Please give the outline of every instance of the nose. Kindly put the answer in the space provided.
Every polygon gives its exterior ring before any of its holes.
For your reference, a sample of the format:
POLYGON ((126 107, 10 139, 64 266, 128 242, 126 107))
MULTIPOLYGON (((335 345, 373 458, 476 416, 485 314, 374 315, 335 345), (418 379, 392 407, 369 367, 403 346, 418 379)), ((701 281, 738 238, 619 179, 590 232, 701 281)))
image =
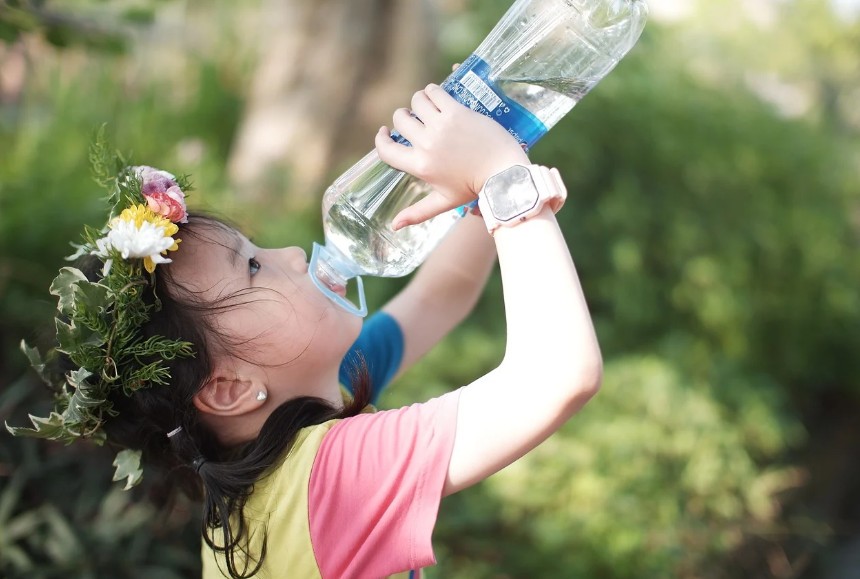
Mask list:
POLYGON ((302 248, 294 246, 277 249, 273 249, 267 250, 277 256, 278 260, 285 264, 291 269, 299 271, 306 271, 307 267, 307 254, 302 248))
POLYGON ((302 248, 293 246, 285 248, 283 250, 290 261, 290 263, 294 263, 297 269, 306 270, 307 268, 307 254, 302 248))
POLYGON ((282 250, 295 258, 305 262, 307 261, 307 255, 305 251, 301 248, 297 246, 287 247, 282 250))

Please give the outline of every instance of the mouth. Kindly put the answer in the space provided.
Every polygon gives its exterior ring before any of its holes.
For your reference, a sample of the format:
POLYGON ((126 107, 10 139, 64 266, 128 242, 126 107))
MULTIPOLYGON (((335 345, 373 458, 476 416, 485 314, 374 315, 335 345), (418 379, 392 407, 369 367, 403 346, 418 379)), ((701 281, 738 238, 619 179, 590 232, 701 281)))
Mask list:
POLYGON ((347 289, 345 285, 338 284, 329 282, 326 282, 326 286, 333 292, 338 295, 342 297, 346 297, 347 289))
POLYGON ((342 284, 332 281, 326 277, 320 276, 315 279, 323 286, 330 291, 342 297, 346 297, 347 292, 347 288, 345 284, 342 284))

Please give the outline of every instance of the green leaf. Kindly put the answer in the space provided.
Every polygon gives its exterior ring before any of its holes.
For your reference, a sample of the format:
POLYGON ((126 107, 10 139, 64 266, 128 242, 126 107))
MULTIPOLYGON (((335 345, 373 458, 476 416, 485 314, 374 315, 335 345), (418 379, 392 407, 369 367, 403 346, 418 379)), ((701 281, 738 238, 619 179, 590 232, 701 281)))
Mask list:
POLYGON ((176 181, 179 186, 187 197, 190 192, 194 190, 194 186, 192 181, 190 175, 186 174, 176 175, 176 181))
POLYGON ((142 470, 140 466, 141 454, 140 450, 133 450, 125 449, 118 453, 113 463, 116 468, 112 481, 119 481, 123 479, 127 479, 125 486, 123 490, 129 490, 140 482, 142 475, 142 470))
POLYGON ((88 155, 91 171, 93 178, 98 184, 113 194, 114 180, 113 164, 114 154, 110 149, 105 134, 106 124, 102 124, 94 133, 92 138, 88 155))
POLYGON ((97 331, 91 328, 85 326, 81 326, 74 322, 68 324, 58 318, 55 318, 56 333, 58 346, 57 344, 56 350, 69 355, 79 363, 84 363, 74 357, 77 355, 85 355, 85 346, 93 346, 99 348, 103 345, 105 341, 103 336, 97 331))
POLYGON ((76 389, 79 389, 87 378, 93 375, 91 372, 84 368, 80 368, 77 370, 69 373, 67 379, 68 383, 76 389))
POLYGON ((85 276, 79 269, 71 267, 63 267, 50 286, 50 293, 58 297, 58 310, 67 315, 71 314, 74 310, 74 302, 75 288, 76 284, 82 281, 87 281, 85 276))
POLYGON ((81 281, 76 284, 75 294, 78 299, 76 304, 76 308, 81 308, 92 313, 104 311, 110 300, 110 288, 104 285, 87 281, 81 281))
POLYGON ((20 348, 27 358, 30 364, 37 374, 47 385, 52 386, 53 385, 46 372, 46 365, 37 348, 29 347, 25 340, 20 341, 20 348))
POLYGON ((98 413, 94 414, 90 412, 90 408, 98 408, 106 404, 106 397, 99 392, 98 388, 84 381, 87 376, 93 375, 86 370, 82 369, 69 375, 68 382, 76 387, 68 400, 68 405, 63 414, 65 421, 70 425, 80 425, 83 430, 90 431, 94 425, 98 425, 100 421, 98 413), (76 385, 72 382, 77 379, 81 379, 76 385))
POLYGON ((55 412, 51 412, 50 416, 45 418, 28 415, 35 428, 17 427, 13 427, 6 423, 7 430, 14 436, 19 436, 57 440, 65 440, 70 442, 76 438, 66 430, 64 420, 62 416, 55 412))
POLYGON ((55 322, 58 343, 57 350, 70 355, 76 351, 80 344, 80 338, 78 330, 73 324, 68 324, 57 318, 55 322))

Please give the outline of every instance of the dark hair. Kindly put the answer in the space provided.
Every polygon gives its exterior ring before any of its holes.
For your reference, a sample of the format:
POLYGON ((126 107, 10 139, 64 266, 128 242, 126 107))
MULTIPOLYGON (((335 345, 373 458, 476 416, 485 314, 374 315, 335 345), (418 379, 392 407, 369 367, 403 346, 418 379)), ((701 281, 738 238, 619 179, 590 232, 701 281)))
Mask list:
MULTIPOLYGON (((266 554, 265 533, 261 553, 250 553, 250 532, 244 516, 244 507, 258 480, 286 454, 300 429, 336 418, 343 418, 359 414, 369 402, 370 390, 366 368, 357 368, 353 381, 353 400, 340 410, 324 399, 305 396, 288 401, 273 411, 254 440, 234 447, 225 446, 201 420, 191 399, 212 375, 214 347, 241 347, 219 331, 213 318, 215 314, 252 301, 251 292, 204 302, 199 294, 179 285, 173 277, 169 266, 161 265, 155 274, 155 287, 145 293, 147 300, 160 300, 161 306, 140 329, 142 339, 157 335, 193 343, 194 356, 169 361, 170 385, 138 389, 131 397, 118 393, 110 399, 118 413, 105 424, 108 440, 123 447, 141 450, 145 463, 164 468, 181 488, 192 498, 202 499, 202 536, 207 545, 217 552, 224 552, 228 574, 235 579, 249 577, 260 569, 266 554), (178 427, 182 430, 171 437, 166 435, 178 427)), ((206 232, 236 230, 222 220, 211 216, 195 215, 180 227, 179 237, 187 241, 192 238, 208 243, 215 241, 206 232)), ((80 267, 91 280, 100 275, 100 261, 91 260, 80 267)))

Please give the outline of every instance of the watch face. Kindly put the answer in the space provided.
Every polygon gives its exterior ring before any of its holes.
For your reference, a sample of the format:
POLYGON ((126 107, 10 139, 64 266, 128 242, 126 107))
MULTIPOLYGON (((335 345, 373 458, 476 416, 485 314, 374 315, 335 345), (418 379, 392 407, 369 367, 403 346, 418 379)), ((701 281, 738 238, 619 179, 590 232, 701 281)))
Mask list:
POLYGON ((528 169, 520 165, 516 165, 490 178, 485 185, 485 192, 488 204, 495 218, 500 221, 510 221, 535 207, 539 198, 539 194, 528 169))

